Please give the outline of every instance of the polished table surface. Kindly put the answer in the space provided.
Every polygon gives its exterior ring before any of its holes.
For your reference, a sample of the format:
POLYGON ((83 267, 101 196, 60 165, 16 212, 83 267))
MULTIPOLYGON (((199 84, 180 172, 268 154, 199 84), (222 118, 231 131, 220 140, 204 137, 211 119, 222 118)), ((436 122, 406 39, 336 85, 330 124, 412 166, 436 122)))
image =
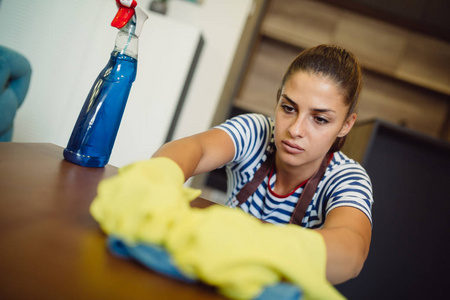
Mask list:
MULTIPOLYGON (((0 299, 196 299, 225 299, 209 288, 201 285, 183 283, 158 274, 132 261, 121 259, 110 254, 105 245, 105 236, 89 213, 89 207, 96 194, 97 186, 100 180, 118 173, 116 168, 108 165, 103 168, 88 168, 75 165, 64 160, 62 154, 63 148, 52 144, 30 143, 0 143, 0 299)), ((193 201, 192 206, 202 207, 210 205, 209 201, 200 198, 193 201)))

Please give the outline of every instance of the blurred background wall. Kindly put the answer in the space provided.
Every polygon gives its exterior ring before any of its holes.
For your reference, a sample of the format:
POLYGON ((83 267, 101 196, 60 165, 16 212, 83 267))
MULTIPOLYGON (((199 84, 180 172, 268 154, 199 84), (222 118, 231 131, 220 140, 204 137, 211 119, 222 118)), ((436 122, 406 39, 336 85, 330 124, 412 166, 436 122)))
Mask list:
MULTIPOLYGON (((160 145, 174 136, 176 128, 185 129, 181 134, 191 133, 209 127, 226 77, 252 6, 251 0, 241 0, 227 1, 211 0, 200 3, 178 0, 170 1, 166 16, 149 10, 152 0, 139 0, 139 4, 149 15, 139 39, 139 54, 138 73, 131 91, 110 161, 114 166, 121 166, 134 161, 148 158, 160 145)), ((3 0, 0 4, 0 44, 24 55, 30 62, 32 68, 31 83, 25 100, 15 116, 13 142, 46 142, 65 147, 82 105, 96 77, 106 64, 113 48, 117 30, 109 25, 117 10, 115 0, 81 0, 41 1, 25 0, 21 1, 3 0)))

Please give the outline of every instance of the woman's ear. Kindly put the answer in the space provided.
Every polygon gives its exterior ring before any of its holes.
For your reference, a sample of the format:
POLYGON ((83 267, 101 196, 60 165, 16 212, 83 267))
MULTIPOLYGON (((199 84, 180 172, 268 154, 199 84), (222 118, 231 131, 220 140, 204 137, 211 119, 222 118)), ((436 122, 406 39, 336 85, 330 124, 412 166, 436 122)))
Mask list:
POLYGON ((343 137, 347 135, 349 133, 353 126, 357 118, 357 114, 356 113, 352 113, 351 115, 347 117, 347 119, 344 123, 342 127, 340 133, 339 131, 338 137, 343 137))

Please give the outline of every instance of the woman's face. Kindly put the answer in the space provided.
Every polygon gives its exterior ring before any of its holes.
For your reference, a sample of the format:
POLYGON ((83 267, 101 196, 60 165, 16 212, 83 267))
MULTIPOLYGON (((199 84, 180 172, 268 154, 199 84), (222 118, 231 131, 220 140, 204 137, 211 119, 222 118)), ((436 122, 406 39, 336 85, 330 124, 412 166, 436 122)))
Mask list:
POLYGON ((332 145, 336 138, 345 136, 350 130, 356 118, 356 113, 346 119, 348 107, 345 105, 343 97, 334 83, 330 80, 323 77, 305 72, 297 72, 285 83, 278 101, 275 117, 275 142, 277 153, 283 165, 309 167, 316 169, 332 145))

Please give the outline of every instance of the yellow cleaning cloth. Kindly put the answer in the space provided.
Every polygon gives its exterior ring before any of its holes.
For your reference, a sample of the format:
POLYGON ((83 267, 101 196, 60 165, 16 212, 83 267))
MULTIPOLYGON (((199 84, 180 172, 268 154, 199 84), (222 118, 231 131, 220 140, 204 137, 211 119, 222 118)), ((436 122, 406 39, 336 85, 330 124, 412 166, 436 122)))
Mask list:
POLYGON ((278 226, 263 223, 240 210, 217 205, 202 209, 190 208, 189 202, 199 195, 200 191, 183 186, 183 172, 172 160, 165 158, 154 158, 147 161, 135 163, 119 170, 119 174, 100 183, 97 197, 92 204, 91 213, 106 233, 115 235, 131 243, 144 242, 161 245, 170 253, 177 267, 188 276, 217 287, 222 294, 233 299, 252 299, 259 295, 266 286, 275 284, 283 280, 288 281, 300 287, 305 299, 345 299, 325 278, 326 250, 324 241, 317 232, 294 225, 278 226))

